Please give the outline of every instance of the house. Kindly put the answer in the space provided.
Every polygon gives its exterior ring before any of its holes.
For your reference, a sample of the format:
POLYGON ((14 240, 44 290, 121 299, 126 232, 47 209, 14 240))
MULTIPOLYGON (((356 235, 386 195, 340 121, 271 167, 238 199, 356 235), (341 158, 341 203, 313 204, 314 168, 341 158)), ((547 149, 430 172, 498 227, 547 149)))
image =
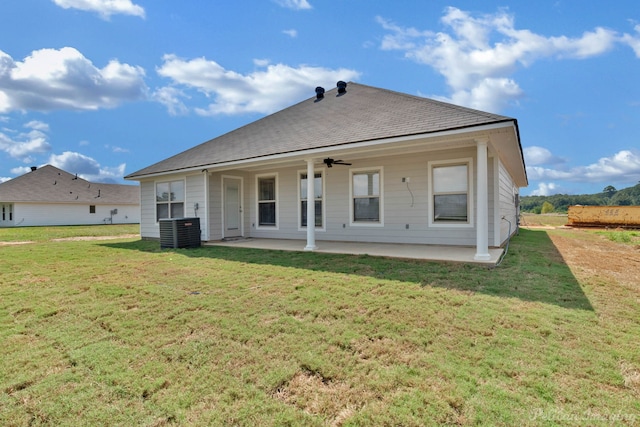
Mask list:
POLYGON ((33 226, 66 225, 75 225, 140 223, 140 189, 138 185, 105 184, 89 182, 77 176, 50 165, 38 168, 32 167, 30 172, 0 184, 0 227, 33 226))
POLYGON ((315 250, 322 241, 398 243, 469 246, 475 247, 475 260, 489 259, 488 247, 501 247, 516 230, 519 188, 528 185, 516 119, 433 100, 354 83, 338 82, 338 87, 327 91, 318 86, 315 96, 128 175, 126 179, 139 181, 141 188, 141 234, 143 238, 159 238, 158 220, 167 217, 200 217, 203 241, 237 238, 302 240, 300 249, 315 250), (315 227, 306 226, 311 218, 315 227))

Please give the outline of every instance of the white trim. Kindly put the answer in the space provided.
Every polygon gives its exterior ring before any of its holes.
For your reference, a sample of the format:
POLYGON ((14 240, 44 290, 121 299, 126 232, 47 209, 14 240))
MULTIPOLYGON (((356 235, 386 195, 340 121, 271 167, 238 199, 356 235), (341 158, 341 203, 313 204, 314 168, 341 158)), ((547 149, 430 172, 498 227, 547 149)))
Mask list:
POLYGON ((279 230, 279 223, 280 225, 279 216, 280 212, 279 193, 279 181, 278 172, 258 174, 255 175, 255 210, 256 214, 255 221, 255 226, 256 230, 261 230, 265 231, 270 230, 279 230), (276 218, 275 217, 276 224, 273 226, 261 226, 259 223, 259 178, 267 178, 270 177, 275 177, 275 196, 276 218))
MULTIPOLYGON (((307 221, 307 228, 306 232, 307 238, 307 243, 304 250, 308 251, 312 251, 317 249, 315 242, 315 197, 313 197, 314 203, 310 203, 310 198, 315 195, 315 176, 314 159, 310 158, 306 160, 307 164, 307 207, 306 211, 307 221), (310 221, 313 221, 313 226, 308 225, 310 221)), ((323 225, 324 223, 324 216, 323 218, 323 225)))
POLYGON ((454 159, 428 161, 427 165, 428 201, 428 227, 439 228, 470 228, 474 227, 474 179, 473 158, 469 157, 454 159), (447 166, 453 166, 456 165, 467 165, 467 202, 468 218, 467 222, 462 223, 434 222, 434 216, 433 193, 433 176, 432 171, 434 167, 447 166))
POLYGON ((374 167, 354 168, 349 168, 349 225, 356 227, 384 227, 384 170, 383 166, 372 166, 374 167), (379 196, 379 221, 368 221, 370 222, 362 221, 354 221, 353 201, 354 197, 353 192, 353 175, 362 172, 379 172, 379 196))
POLYGON ((144 174, 124 179, 136 181, 171 174, 186 173, 200 171, 211 168, 230 168, 254 163, 263 162, 267 163, 278 160, 291 160, 297 157, 304 157, 321 155, 322 153, 335 152, 336 150, 365 148, 388 144, 394 144, 398 142, 409 142, 424 139, 434 139, 445 137, 469 134, 470 138, 473 133, 509 128, 516 129, 514 120, 504 122, 444 131, 429 133, 423 133, 414 135, 384 138, 376 140, 342 144, 306 150, 296 151, 229 161, 209 164, 148 174, 144 174))
POLYGON ((203 240, 208 241, 210 240, 210 224, 209 209, 210 203, 209 184, 210 176, 207 170, 203 172, 204 180, 203 186, 204 196, 204 206, 201 208, 204 212, 203 217, 205 221, 201 221, 201 228, 203 232, 203 240))
POLYGON ((477 187, 477 216, 476 239, 476 253, 474 257, 475 260, 486 260, 490 259, 490 255, 488 251, 488 158, 488 138, 476 139, 477 147, 477 153, 476 157, 477 165, 477 175, 476 179, 477 187))
MULTIPOLYGON (((325 169, 318 169, 314 168, 314 174, 320 173, 322 182, 322 227, 315 227, 315 230, 322 232, 326 231, 326 194, 325 169)), ((302 174, 308 174, 307 169, 303 170, 297 170, 297 210, 298 212, 297 217, 298 231, 306 231, 307 227, 301 225, 301 193, 300 180, 302 174)))
MULTIPOLYGON (((165 202, 157 202, 157 185, 160 183, 169 183, 169 189, 172 182, 177 182, 181 181, 183 185, 183 197, 184 197, 182 201, 183 205, 183 217, 186 216, 186 201, 187 195, 186 180, 186 176, 181 178, 160 180, 154 180, 154 192, 153 196, 154 202, 154 215, 155 223, 159 225, 159 221, 157 211, 157 207, 158 203, 165 203, 165 202)), ((171 202, 169 199, 166 203, 168 203, 169 215, 167 218, 171 218, 171 202)))
POLYGON ((222 227, 221 232, 222 238, 225 238, 226 225, 225 222, 226 215, 225 194, 225 179, 232 179, 240 181, 239 195, 240 213, 240 222, 239 226, 240 236, 244 236, 244 214, 243 203, 244 197, 243 193, 244 189, 244 178, 240 176, 230 175, 221 175, 221 198, 222 208, 221 223, 222 227))

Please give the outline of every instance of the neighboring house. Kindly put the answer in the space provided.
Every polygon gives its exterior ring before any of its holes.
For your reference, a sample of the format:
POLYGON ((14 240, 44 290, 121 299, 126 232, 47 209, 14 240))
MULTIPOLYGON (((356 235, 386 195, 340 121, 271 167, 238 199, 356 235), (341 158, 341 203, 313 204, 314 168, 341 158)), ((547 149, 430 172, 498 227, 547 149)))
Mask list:
POLYGON ((30 172, 0 184, 0 227, 67 225, 140 223, 140 188, 136 185, 107 184, 90 182, 50 165, 39 168, 32 167, 30 172))
POLYGON ((516 119, 359 84, 338 82, 340 87, 326 92, 321 87, 316 89, 317 96, 313 97, 126 176, 141 184, 141 234, 143 238, 159 238, 159 219, 170 217, 200 217, 203 240, 209 241, 241 237, 291 239, 302 239, 301 247, 312 251, 320 240, 475 246, 477 260, 489 259, 488 248, 501 246, 516 231, 519 188, 528 185, 516 119), (308 218, 313 218, 316 227, 307 227, 308 218))

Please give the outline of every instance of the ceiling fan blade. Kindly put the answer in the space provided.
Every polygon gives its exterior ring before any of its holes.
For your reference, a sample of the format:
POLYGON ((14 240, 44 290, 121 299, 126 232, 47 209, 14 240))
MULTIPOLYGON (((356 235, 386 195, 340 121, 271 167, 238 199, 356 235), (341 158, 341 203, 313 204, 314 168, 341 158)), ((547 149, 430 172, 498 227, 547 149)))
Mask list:
POLYGON ((341 165, 351 165, 351 163, 344 162, 343 160, 335 160, 331 158, 327 158, 323 160, 324 164, 326 164, 329 168, 333 166, 334 164, 341 165))

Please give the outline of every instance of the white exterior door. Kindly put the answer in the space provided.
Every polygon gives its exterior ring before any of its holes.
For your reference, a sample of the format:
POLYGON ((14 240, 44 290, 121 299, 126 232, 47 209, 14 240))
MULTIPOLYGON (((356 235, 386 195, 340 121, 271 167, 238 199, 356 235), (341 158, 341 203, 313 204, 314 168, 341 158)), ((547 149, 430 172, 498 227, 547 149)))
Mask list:
POLYGON ((242 237, 242 228, 241 183, 241 179, 229 178, 223 178, 224 204, 224 238, 242 237))

